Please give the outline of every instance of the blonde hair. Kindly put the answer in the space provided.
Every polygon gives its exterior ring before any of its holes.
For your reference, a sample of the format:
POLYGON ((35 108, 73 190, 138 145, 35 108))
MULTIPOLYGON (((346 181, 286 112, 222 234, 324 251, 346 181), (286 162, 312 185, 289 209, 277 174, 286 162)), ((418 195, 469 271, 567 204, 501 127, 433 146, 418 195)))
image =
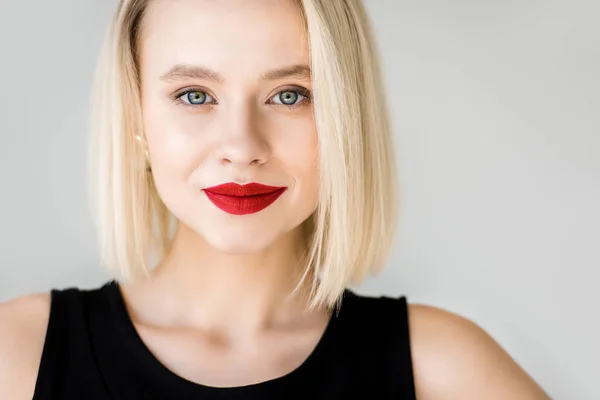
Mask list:
MULTIPOLYGON (((305 23, 310 51, 315 116, 319 139, 320 165, 320 197, 316 211, 308 220, 307 261, 301 283, 311 275, 310 290, 311 306, 336 305, 347 285, 359 285, 368 275, 378 273, 386 263, 393 243, 397 220, 398 193, 392 137, 378 58, 367 15, 361 0, 297 0, 305 23)), ((98 230, 102 260, 118 280, 126 281, 150 275, 149 259, 164 257, 172 238, 170 213, 159 197, 146 168, 146 157, 135 136, 143 136, 140 100, 140 77, 138 65, 138 45, 144 14, 150 0, 121 0, 104 43, 96 72, 92 106, 89 178, 94 219, 98 230)))

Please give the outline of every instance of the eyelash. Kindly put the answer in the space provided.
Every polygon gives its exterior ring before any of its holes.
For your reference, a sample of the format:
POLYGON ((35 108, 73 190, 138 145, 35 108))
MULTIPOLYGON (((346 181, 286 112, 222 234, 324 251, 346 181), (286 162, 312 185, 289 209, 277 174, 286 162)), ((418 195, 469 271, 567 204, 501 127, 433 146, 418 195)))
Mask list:
MULTIPOLYGON (((290 87, 277 92, 271 99, 283 93, 288 92, 294 92, 303 97, 296 103, 291 105, 272 103, 270 104, 277 106, 284 106, 290 109, 295 109, 304 106, 312 101, 312 95, 311 91, 305 88, 301 87, 290 87)), ((204 106, 213 106, 217 103, 190 104, 185 102, 180 98, 189 94, 190 93, 199 92, 203 93, 208 96, 213 97, 205 91, 197 88, 190 88, 178 93, 172 99, 175 104, 186 107, 196 108, 204 106)))

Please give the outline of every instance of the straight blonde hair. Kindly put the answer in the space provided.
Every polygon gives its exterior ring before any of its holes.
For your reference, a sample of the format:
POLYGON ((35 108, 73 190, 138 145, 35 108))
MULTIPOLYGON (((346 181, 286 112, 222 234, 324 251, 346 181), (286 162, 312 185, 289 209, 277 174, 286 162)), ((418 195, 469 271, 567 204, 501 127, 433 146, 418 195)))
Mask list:
MULTIPOLYGON (((306 264, 298 288, 310 276, 310 307, 336 305, 347 285, 360 285, 368 275, 378 273, 386 263, 394 240, 399 197, 390 124, 377 52, 366 12, 361 0, 296 0, 304 21, 310 50, 315 115, 319 147, 319 200, 316 211, 306 222, 307 232, 306 264)), ((92 103, 89 169, 90 193, 93 217, 97 227, 102 261, 118 281, 129 281, 150 276, 152 259, 157 260, 164 256, 172 240, 173 217, 159 197, 147 168, 143 148, 136 140, 137 135, 144 138, 140 102, 140 79, 138 54, 144 14, 151 0, 121 0, 103 45, 95 76, 92 103)))

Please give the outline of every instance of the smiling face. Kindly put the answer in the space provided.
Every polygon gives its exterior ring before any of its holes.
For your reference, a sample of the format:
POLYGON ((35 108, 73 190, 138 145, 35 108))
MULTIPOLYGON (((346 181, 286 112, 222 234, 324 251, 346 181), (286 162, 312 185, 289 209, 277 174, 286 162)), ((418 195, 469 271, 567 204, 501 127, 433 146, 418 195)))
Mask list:
MULTIPOLYGON (((315 211, 318 195, 318 142, 311 98, 310 59, 301 12, 294 0, 153 0, 143 21, 140 49, 141 94, 143 121, 155 185, 162 200, 183 227, 197 234, 216 249, 229 253, 255 252, 266 248, 283 235, 296 229, 315 211), (243 199, 227 196, 232 186, 216 187, 227 183, 242 184, 255 183, 284 189, 274 194, 243 199)), ((256 189, 256 185, 248 185, 245 189, 256 189)))

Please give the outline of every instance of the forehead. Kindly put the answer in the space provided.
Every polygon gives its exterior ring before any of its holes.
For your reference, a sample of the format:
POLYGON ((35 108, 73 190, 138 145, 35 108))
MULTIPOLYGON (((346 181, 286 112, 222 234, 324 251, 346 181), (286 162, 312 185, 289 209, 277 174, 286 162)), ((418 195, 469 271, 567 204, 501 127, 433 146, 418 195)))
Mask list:
POLYGON ((300 9, 297 0, 154 0, 149 2, 149 7, 144 20, 140 46, 140 58, 142 71, 151 74, 160 74, 175 64, 194 64, 203 65, 220 72, 226 76, 230 74, 237 75, 244 71, 253 72, 266 70, 280 66, 298 64, 308 64, 308 45, 300 9))

